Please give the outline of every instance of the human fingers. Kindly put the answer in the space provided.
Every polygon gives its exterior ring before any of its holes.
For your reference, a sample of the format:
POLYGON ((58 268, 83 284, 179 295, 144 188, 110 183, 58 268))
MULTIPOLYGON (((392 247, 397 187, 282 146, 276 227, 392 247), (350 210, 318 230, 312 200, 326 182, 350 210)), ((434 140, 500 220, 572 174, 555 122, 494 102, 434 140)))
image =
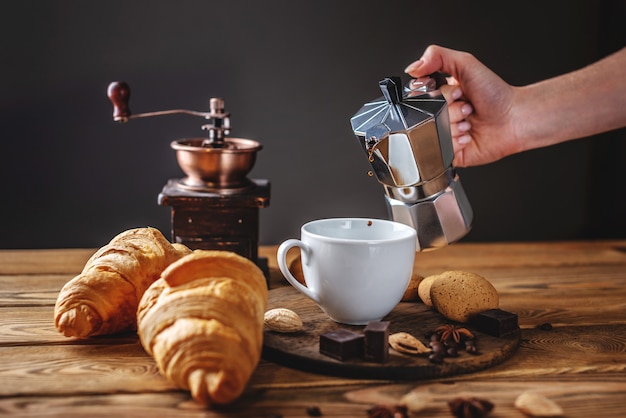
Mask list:
POLYGON ((454 141, 459 145, 466 145, 471 139, 470 132, 472 125, 467 119, 474 111, 473 106, 468 102, 462 99, 463 95, 463 92, 459 86, 453 85, 444 85, 440 87, 441 94, 445 97, 448 104, 448 110, 450 122, 451 132, 454 141))
POLYGON ((452 141, 454 156, 453 162, 453 166, 459 168, 468 166, 470 162, 468 159, 471 153, 472 145, 474 141, 470 131, 469 131, 459 135, 453 136, 452 141))
MULTIPOLYGON (((449 107, 449 113, 451 133, 454 138, 460 137, 464 135, 469 134, 472 128, 472 122, 467 118, 473 111, 473 109, 469 103, 461 102, 456 102, 449 107)), ((463 139, 467 141, 467 138, 463 139)))
POLYGON ((459 99, 463 96, 463 90, 458 86, 454 85, 444 84, 439 87, 440 91, 446 100, 447 103, 450 104, 459 99))
POLYGON ((460 84, 456 78, 451 76, 447 77, 446 78, 447 84, 451 86, 456 86, 460 85, 460 84))
POLYGON ((463 63, 470 59, 471 55, 467 53, 446 48, 436 45, 429 45, 420 58, 407 66, 405 70, 406 73, 416 78, 425 76, 433 73, 437 71, 441 71, 449 74, 457 79, 457 68, 461 67, 463 63))
POLYGON ((451 124, 452 123, 457 123, 462 121, 466 119, 474 113, 474 109, 471 103, 462 100, 458 100, 448 105, 448 111, 451 124))
POLYGON ((440 58, 439 47, 435 45, 429 45, 420 58, 407 66, 404 71, 408 74, 416 78, 422 77, 442 70, 442 61, 440 58))
POLYGON ((466 120, 463 120, 457 123, 451 123, 450 125, 451 131, 451 135, 455 138, 457 139, 464 135, 468 135, 470 132, 472 128, 471 122, 466 120))
POLYGON ((453 123, 461 121, 471 115, 474 111, 473 105, 464 98, 462 89, 458 86, 443 85, 439 88, 449 106, 450 120, 453 123))
POLYGON ((466 119, 474 110, 471 104, 462 99, 463 93, 460 87, 456 86, 444 85, 439 88, 448 105, 448 110, 452 133, 454 136, 463 134, 471 129, 471 124, 466 119))
POLYGON ((455 151, 460 151, 473 141, 473 138, 471 134, 471 130, 466 131, 458 135, 453 137, 453 147, 455 151))

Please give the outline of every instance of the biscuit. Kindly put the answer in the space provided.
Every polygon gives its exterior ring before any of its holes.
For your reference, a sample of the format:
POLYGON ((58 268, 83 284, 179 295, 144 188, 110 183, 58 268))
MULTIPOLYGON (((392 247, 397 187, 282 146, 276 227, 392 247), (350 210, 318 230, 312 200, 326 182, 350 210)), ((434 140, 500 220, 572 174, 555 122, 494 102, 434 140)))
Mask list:
POLYGON ((301 256, 299 255, 291 261, 288 267, 290 271, 296 280, 303 285, 306 286, 306 282, 304 276, 302 266, 301 256))
POLYGON ((413 271, 413 272, 408 285, 405 291, 401 300, 403 302, 413 302, 419 300, 418 292, 418 288, 424 277, 420 275, 413 271))
POLYGON ((435 280, 439 278, 439 275, 432 275, 426 277, 419 283, 418 290, 418 295, 424 304, 428 306, 433 306, 430 295, 430 291, 432 284, 435 280))
POLYGON ((462 271, 447 271, 437 276, 430 286, 430 298, 432 302, 432 306, 441 314, 448 319, 459 322, 467 322, 475 315, 483 311, 491 309, 495 309, 499 307, 499 297, 497 292, 493 285, 486 279, 478 274, 462 271))

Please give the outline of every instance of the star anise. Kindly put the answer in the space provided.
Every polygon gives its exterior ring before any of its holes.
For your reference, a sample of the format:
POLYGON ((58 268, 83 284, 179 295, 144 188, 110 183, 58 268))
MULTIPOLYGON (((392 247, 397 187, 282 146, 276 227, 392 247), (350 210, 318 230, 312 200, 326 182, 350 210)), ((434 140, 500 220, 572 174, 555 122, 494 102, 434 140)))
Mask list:
POLYGON ((454 346, 459 345, 463 341, 474 339, 474 335, 467 328, 459 327, 455 325, 449 324, 445 324, 435 329, 435 333, 439 338, 440 341, 445 344, 454 346))
POLYGON ((371 408, 367 411, 369 418, 408 418, 408 410, 406 406, 400 405, 392 406, 378 405, 371 408))
POLYGON ((450 411, 456 418, 482 418, 488 415, 490 411, 494 408, 494 404, 486 400, 473 397, 471 398, 456 398, 448 403, 450 411))

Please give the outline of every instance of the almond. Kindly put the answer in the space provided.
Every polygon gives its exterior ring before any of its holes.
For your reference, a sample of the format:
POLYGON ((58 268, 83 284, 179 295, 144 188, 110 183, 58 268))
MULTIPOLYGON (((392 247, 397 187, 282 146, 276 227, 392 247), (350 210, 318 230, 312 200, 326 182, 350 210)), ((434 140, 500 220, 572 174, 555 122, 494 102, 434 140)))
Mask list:
POLYGON ((407 407, 410 412, 415 413, 427 408, 428 404, 432 401, 432 396, 429 394, 421 392, 416 392, 412 391, 402 396, 400 403, 401 404, 407 407))
POLYGON ((303 329, 303 323, 299 315, 294 311, 284 308, 276 308, 267 311, 264 316, 264 325, 269 329, 276 332, 289 333, 297 332, 303 329))
POLYGON ((515 407, 524 413, 533 417, 557 417, 563 415, 563 410, 557 403, 546 397, 536 392, 527 391, 518 396, 514 403, 515 407))
POLYGON ((400 332, 389 335, 389 345, 395 350, 401 353, 417 355, 422 354, 430 353, 432 350, 426 346, 420 341, 416 338, 410 334, 405 332, 400 332))

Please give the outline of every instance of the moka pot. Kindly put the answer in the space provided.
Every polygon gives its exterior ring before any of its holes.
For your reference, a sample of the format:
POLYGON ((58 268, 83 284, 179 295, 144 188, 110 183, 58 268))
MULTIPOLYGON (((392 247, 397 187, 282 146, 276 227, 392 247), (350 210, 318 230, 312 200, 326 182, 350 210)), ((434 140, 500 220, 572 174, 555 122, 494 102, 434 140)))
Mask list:
POLYGON ((394 220, 410 225, 417 230, 418 251, 440 248, 459 240, 469 232, 473 218, 473 212, 459 179, 458 175, 452 164, 454 156, 447 104, 436 83, 444 77, 435 76, 411 81, 403 90, 399 77, 389 77, 378 82, 383 96, 364 105, 351 119, 352 128, 372 167, 372 172, 383 186, 390 217, 394 220))

